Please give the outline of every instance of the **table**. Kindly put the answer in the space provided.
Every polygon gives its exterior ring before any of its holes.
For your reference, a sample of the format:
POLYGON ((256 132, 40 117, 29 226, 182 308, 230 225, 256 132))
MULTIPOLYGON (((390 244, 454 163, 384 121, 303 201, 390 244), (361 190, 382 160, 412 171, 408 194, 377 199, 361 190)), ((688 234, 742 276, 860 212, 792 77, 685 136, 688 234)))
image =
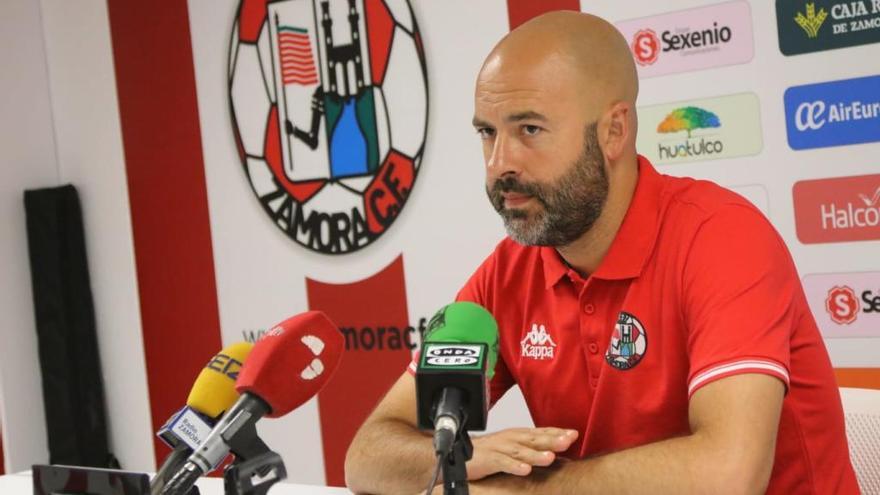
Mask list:
MULTIPOLYGON (((269 491, 269 495, 351 495, 350 491, 344 488, 316 486, 281 482, 272 487, 269 491)), ((0 476, 0 495, 32 495, 33 491, 30 471, 23 472, 0 476)), ((197 484, 202 495, 223 495, 222 478, 200 478, 197 484)))

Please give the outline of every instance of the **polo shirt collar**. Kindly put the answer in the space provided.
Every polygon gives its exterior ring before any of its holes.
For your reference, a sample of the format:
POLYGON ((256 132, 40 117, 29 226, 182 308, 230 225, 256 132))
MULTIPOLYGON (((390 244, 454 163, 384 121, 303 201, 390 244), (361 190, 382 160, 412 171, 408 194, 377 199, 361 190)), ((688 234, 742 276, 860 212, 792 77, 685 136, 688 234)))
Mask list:
MULTIPOLYGON (((639 176, 632 200, 621 225, 606 255, 593 276, 600 279, 615 280, 634 278, 640 275, 645 264, 653 249, 658 234, 661 195, 664 183, 662 177, 653 167, 647 158, 638 155, 639 176)), ((546 288, 552 287, 568 273, 569 269, 554 247, 540 247, 544 271, 546 288)))

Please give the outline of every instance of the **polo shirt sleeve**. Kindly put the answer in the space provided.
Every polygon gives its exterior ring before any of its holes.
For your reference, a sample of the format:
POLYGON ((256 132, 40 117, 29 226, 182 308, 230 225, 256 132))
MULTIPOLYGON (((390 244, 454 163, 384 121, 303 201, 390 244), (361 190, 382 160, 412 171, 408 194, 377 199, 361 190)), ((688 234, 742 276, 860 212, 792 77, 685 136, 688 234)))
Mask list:
POLYGON ((784 383, 787 391, 789 384, 790 343, 798 314, 795 310, 800 285, 793 262, 784 243, 769 222, 756 210, 749 206, 738 204, 724 205, 701 224, 691 243, 682 274, 683 316, 688 329, 687 344, 689 362, 688 391, 689 398, 701 387, 725 377, 747 373, 759 373, 776 377, 784 383))
MULTIPOLYGON (((494 273, 494 252, 480 266, 472 275, 456 296, 455 301, 469 301, 480 305, 493 312, 488 302, 490 300, 489 289, 494 273)), ((499 348, 494 376, 490 383, 490 406, 495 404, 515 382, 504 360, 499 348)), ((420 353, 416 352, 407 369, 410 374, 415 375, 417 369, 420 353)))

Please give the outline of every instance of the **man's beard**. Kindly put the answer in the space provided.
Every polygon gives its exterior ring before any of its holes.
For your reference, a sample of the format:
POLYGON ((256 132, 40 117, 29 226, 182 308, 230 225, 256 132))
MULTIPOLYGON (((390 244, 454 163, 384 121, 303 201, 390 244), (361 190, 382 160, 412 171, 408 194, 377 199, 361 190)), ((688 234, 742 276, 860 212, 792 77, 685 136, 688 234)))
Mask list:
POLYGON ((509 236, 519 244, 529 245, 552 246, 556 247, 568 245, 580 237, 591 228, 602 212, 608 193, 609 184, 604 165, 604 157, 598 144, 597 122, 586 126, 583 150, 565 174, 554 182, 549 184, 520 182, 515 176, 500 177, 486 190, 492 204, 501 216, 509 236), (503 192, 512 192, 532 196, 541 206, 540 211, 530 212, 523 209, 508 209, 504 207, 503 192))

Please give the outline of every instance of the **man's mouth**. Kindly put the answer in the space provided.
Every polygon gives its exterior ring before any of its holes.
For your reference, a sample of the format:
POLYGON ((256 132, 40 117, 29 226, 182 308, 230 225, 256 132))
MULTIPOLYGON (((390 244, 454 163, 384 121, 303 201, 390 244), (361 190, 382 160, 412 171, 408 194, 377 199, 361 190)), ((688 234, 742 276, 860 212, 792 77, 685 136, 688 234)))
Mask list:
POLYGON ((501 194, 504 199, 504 206, 507 208, 515 208, 523 205, 533 198, 533 196, 527 194, 512 192, 505 192, 501 194))

